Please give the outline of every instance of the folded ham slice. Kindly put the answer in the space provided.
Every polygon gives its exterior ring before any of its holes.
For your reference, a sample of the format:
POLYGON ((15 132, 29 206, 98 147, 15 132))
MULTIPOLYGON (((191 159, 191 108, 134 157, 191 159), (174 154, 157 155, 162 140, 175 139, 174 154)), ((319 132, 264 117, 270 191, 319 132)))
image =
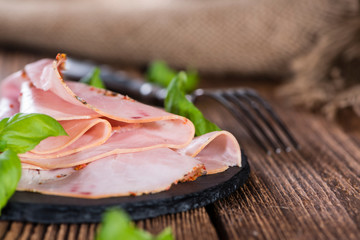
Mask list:
POLYGON ((68 121, 60 121, 60 123, 68 134, 68 136, 50 137, 44 140, 31 151, 33 153, 43 155, 37 157, 47 157, 45 158, 64 156, 69 155, 76 152, 82 151, 89 148, 97 146, 102 144, 108 140, 112 133, 112 129, 111 124, 107 121, 103 119, 99 118, 93 119, 84 119, 68 121))
MULTIPOLYGON (((124 153, 142 151, 161 147, 178 148, 186 146, 192 139, 187 140, 188 134, 184 135, 183 128, 179 128, 178 124, 184 124, 174 120, 172 121, 160 121, 149 123, 134 125, 136 124, 127 124, 123 127, 114 131, 111 137, 103 144, 77 152, 69 156, 54 157, 53 155, 40 155, 29 152, 21 155, 22 162, 30 164, 47 169, 70 167, 91 162, 107 156, 124 153)), ((192 129, 188 129, 189 134, 193 134, 192 129)))
POLYGON ((189 122, 183 117, 168 113, 161 109, 140 103, 126 96, 103 89, 99 89, 77 82, 65 82, 60 72, 64 67, 66 59, 66 55, 59 53, 52 66, 46 65, 40 78, 31 78, 31 81, 36 87, 45 91, 51 91, 64 100, 75 105, 80 106, 82 105, 106 117, 120 121, 131 123, 150 122, 161 120, 176 119, 181 119, 185 122, 189 122))
POLYGON ((68 102, 58 97, 57 95, 50 91, 44 91, 35 87, 31 82, 27 82, 21 85, 21 101, 20 112, 25 113, 41 113, 46 114, 54 118, 59 121, 62 120, 85 119, 100 117, 101 115, 88 108, 82 106, 78 106, 68 102))
POLYGON ((17 72, 12 74, 3 80, 0 85, 0 119, 4 118, 9 117, 19 112, 20 106, 19 102, 20 90, 21 85, 23 82, 28 80, 25 75, 23 71, 19 71, 17 72))
POLYGON ((214 131, 195 138, 193 140, 190 144, 183 148, 178 150, 179 153, 189 156, 194 157, 203 163, 205 166, 208 174, 212 174, 224 171, 230 166, 241 166, 241 154, 239 146, 234 136, 230 133, 226 131, 214 131))
POLYGON ((0 111, 0 117, 9 116, 19 111, 25 113, 41 113, 49 115, 57 119, 70 136, 51 137, 44 140, 33 150, 20 155, 23 171, 18 190, 39 192, 47 194, 87 198, 96 198, 116 196, 136 195, 164 191, 177 182, 193 180, 206 172, 210 174, 224 171, 230 166, 241 166, 240 148, 235 138, 229 133, 225 131, 213 132, 194 139, 194 126, 187 118, 166 112, 162 109, 143 104, 123 95, 106 90, 95 88, 81 83, 65 81, 60 71, 65 67, 66 55, 59 53, 55 61, 46 59, 26 65, 24 70, 9 76, 1 86, 2 97, 0 103, 3 107, 0 111))
POLYGON ((0 119, 9 117, 19 112, 20 105, 18 101, 18 100, 10 98, 4 97, 0 99, 0 119))

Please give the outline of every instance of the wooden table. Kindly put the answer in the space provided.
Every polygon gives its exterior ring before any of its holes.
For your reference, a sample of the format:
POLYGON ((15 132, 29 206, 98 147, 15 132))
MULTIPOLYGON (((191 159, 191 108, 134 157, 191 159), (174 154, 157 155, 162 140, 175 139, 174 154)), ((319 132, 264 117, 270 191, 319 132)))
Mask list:
MULTIPOLYGON (((266 155, 237 123, 229 116, 220 117, 214 109, 205 108, 208 115, 214 118, 219 125, 233 132, 239 140, 242 147, 248 156, 252 171, 249 181, 241 188, 230 196, 205 207, 177 214, 161 216, 156 218, 136 222, 137 226, 156 234, 169 225, 178 239, 307 239, 360 239, 360 184, 359 180, 360 172, 360 137, 355 134, 345 132, 339 127, 317 116, 287 108, 273 98, 268 84, 256 82, 251 84, 268 98, 279 114, 294 134, 302 146, 301 150, 278 154, 266 155)), ((71 224, 49 225, 21 222, 12 222, 0 221, 0 239, 10 240, 15 239, 93 239, 99 224, 71 224)), ((0 79, 13 72, 20 69, 27 63, 47 55, 45 55, 0 49, 0 79)), ((244 82, 232 81, 226 77, 210 78, 206 76, 203 80, 205 86, 217 86, 225 84, 235 86, 244 82), (229 81, 219 81, 225 79, 229 81)))

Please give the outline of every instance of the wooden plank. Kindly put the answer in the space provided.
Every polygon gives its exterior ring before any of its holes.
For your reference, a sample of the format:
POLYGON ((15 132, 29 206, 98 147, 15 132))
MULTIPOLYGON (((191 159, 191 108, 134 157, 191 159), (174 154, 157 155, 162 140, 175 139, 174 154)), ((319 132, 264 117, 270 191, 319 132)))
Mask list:
POLYGON ((45 240, 51 240, 55 239, 56 234, 58 230, 58 226, 54 224, 50 224, 48 225, 47 225, 45 234, 44 239, 45 240))
POLYGON ((76 240, 77 238, 78 231, 79 227, 78 224, 70 224, 69 226, 68 235, 66 239, 71 240, 76 240))
POLYGON ((98 228, 99 224, 91 224, 89 225, 88 234, 88 239, 95 239, 95 238, 97 231, 97 226, 98 228))
POLYGON ((68 229, 68 225, 66 224, 60 224, 59 229, 57 232, 56 240, 65 240, 66 238, 67 233, 68 229))
POLYGON ((137 226, 146 230, 154 234, 158 234, 167 227, 171 227, 174 235, 177 240, 186 239, 206 239, 210 240, 213 239, 217 239, 216 231, 210 220, 210 219, 204 207, 197 209, 181 213, 162 216, 137 222, 137 226))
POLYGON ((22 229, 21 235, 19 239, 20 240, 25 240, 29 239, 30 236, 32 232, 34 225, 35 224, 30 223, 26 223, 23 230, 22 229))
POLYGON ((77 237, 76 239, 80 240, 84 240, 88 239, 88 234, 89 224, 80 224, 79 228, 79 232, 77 237))
POLYGON ((221 226, 220 237, 226 239, 238 239, 242 238, 257 239, 357 239, 359 232, 359 211, 360 207, 359 174, 360 169, 359 156, 359 146, 336 126, 316 117, 304 113, 288 112, 282 113, 282 118, 287 119, 288 124, 297 137, 303 147, 301 151, 268 156, 259 149, 254 142, 250 141, 244 144, 253 171, 249 182, 240 190, 228 198, 215 203, 211 215, 215 222, 221 226))
POLYGON ((30 240, 41 240, 45 237, 44 236, 46 229, 46 225, 41 224, 37 224, 34 229, 33 233, 30 238, 30 240))
POLYGON ((3 235, 4 237, 6 233, 8 230, 9 225, 10 227, 10 222, 6 221, 0 221, 0 239, 3 239, 3 235))
POLYGON ((12 222, 9 230, 4 237, 4 240, 10 240, 17 239, 20 235, 23 228, 24 224, 20 222, 12 222))

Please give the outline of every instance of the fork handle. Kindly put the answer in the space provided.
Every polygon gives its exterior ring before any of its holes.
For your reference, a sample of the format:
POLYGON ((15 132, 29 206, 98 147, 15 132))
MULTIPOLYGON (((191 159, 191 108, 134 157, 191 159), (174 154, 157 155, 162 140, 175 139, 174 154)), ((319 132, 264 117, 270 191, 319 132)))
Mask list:
MULTIPOLYGON (((158 106, 163 106, 163 102, 166 96, 166 90, 151 83, 144 82, 144 80, 139 78, 134 78, 121 71, 115 71, 106 66, 100 66, 101 74, 100 76, 104 83, 107 89, 116 92, 129 96, 139 101, 158 106)), ((79 81, 83 77, 90 73, 96 65, 95 63, 85 61, 81 61, 70 58, 67 59, 66 69, 63 73, 67 79, 75 81, 79 81)))
POLYGON ((166 89, 161 88, 151 83, 146 82, 142 79, 137 78, 133 78, 123 72, 114 72, 110 70, 105 69, 101 69, 101 76, 107 89, 116 92, 126 95, 130 96, 130 97, 142 102, 150 104, 159 106, 163 106, 163 103, 166 96, 166 89))

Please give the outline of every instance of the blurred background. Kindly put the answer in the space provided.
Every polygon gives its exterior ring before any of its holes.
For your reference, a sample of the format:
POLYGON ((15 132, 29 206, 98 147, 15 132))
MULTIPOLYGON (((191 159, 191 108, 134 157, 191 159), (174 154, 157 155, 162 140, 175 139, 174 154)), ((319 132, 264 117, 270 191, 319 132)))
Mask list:
MULTIPOLYGON (((203 85, 212 82, 213 86, 218 86, 217 81, 221 81, 221 86, 251 86, 260 82, 278 99, 284 100, 287 104, 321 114, 329 119, 341 122, 346 121, 343 125, 352 128, 357 125, 360 114, 360 21, 358 0, 304 0, 300 1, 278 0, 205 0, 155 0, 151 1, 141 0, 124 1, 120 0, 54 0, 50 1, 40 0, 0 0, 0 48, 3 53, 21 50, 52 58, 60 51, 79 59, 90 59, 99 63, 105 63, 122 68, 144 69, 153 60, 161 59, 175 69, 193 68, 198 70, 203 85)), ((0 76, 11 73, 4 69, 0 76)))

